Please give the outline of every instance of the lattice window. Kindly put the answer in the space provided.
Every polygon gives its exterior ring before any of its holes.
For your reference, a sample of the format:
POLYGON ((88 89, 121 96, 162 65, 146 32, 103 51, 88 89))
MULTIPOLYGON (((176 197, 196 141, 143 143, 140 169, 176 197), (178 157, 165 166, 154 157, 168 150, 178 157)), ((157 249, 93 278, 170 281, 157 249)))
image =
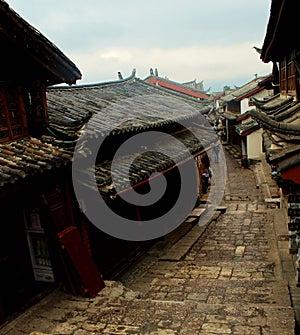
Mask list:
POLYGON ((296 95, 296 73, 294 61, 290 61, 287 65, 287 85, 288 93, 291 95, 296 95))
POLYGON ((0 90, 0 141, 5 141, 9 139, 9 130, 7 116, 6 107, 6 103, 4 95, 0 90))
POLYGON ((286 78, 287 78, 286 64, 285 60, 281 62, 280 63, 280 91, 283 93, 287 93, 287 82, 286 78))
POLYGON ((291 57, 286 57, 285 60, 280 63, 280 89, 281 93, 286 94, 288 94, 294 96, 296 95, 296 70, 294 62, 294 60, 291 60, 291 57))
POLYGON ((23 120, 21 115, 22 111, 21 101, 22 97, 20 97, 16 88, 0 88, 0 142, 4 142, 10 140, 14 140, 20 138, 24 135, 23 130, 23 120))

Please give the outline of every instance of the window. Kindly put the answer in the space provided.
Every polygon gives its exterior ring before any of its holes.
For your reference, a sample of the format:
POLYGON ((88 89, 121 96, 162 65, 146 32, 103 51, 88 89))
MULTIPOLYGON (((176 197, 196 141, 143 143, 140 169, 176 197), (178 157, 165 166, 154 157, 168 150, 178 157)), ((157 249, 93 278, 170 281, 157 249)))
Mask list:
POLYGON ((295 68, 294 61, 290 61, 287 65, 287 87, 288 93, 292 95, 296 95, 296 73, 295 68))
POLYGON ((8 122, 7 118, 6 107, 6 103, 4 98, 3 100, 3 93, 2 95, 0 91, 0 139, 1 143, 3 141, 9 140, 8 122))
POLYGON ((24 136, 25 110, 24 111, 23 97, 19 94, 19 90, 16 88, 10 87, 12 88, 0 88, 0 142, 5 142, 10 140, 14 140, 20 138, 24 136))
POLYGON ((285 60, 281 62, 280 63, 280 91, 283 93, 287 93, 287 89, 286 72, 286 64, 285 60))
POLYGON ((280 64, 280 89, 281 93, 286 94, 293 95, 291 96, 296 96, 296 71, 294 61, 291 56, 287 56, 280 64))

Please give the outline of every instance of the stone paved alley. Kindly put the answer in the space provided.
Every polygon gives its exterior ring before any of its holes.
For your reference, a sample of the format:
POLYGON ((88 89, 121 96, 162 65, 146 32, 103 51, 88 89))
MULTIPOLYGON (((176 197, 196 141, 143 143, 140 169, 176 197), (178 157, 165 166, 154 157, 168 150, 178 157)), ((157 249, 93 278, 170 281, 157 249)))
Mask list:
POLYGON ((266 207, 261 189, 256 187, 256 181, 252 170, 240 168, 236 160, 226 154, 228 159, 229 193, 221 205, 228 207, 225 213, 217 212, 210 224, 200 227, 187 221, 185 225, 190 225, 191 229, 174 244, 159 243, 135 266, 120 277, 118 281, 106 281, 107 286, 96 298, 90 299, 71 296, 57 290, 1 329, 0 333, 4 335, 35 334, 70 334, 77 335, 98 334, 205 335, 213 334, 290 335, 294 334, 294 313, 291 303, 287 280, 283 274, 276 233, 273 226, 274 218, 278 217, 280 210, 266 207))

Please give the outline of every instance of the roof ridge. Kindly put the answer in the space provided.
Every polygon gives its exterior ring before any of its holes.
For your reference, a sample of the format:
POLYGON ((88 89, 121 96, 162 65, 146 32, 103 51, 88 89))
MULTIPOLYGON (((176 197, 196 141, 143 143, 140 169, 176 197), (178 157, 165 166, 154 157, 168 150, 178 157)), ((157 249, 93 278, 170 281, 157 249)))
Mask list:
POLYGON ((102 82, 90 83, 83 84, 79 84, 71 86, 71 87, 67 85, 55 86, 51 86, 46 89, 48 90, 53 90, 51 89, 58 90, 60 89, 65 90, 80 89, 98 87, 103 87, 111 85, 127 83, 128 82, 137 80, 136 73, 135 69, 133 69, 132 73, 127 77, 123 79, 120 79, 102 82))
MULTIPOLYGON (((154 87, 158 90, 160 90, 170 94, 173 95, 185 98, 186 99, 199 103, 199 98, 193 97, 183 93, 172 90, 162 86, 151 83, 146 81, 147 78, 144 79, 136 78, 137 81, 141 81, 144 84, 149 86, 154 87)), ((204 104, 212 101, 200 101, 204 104)), ((152 77, 154 77, 153 75, 152 77)))
POLYGON ((157 78, 157 79, 165 81, 170 83, 173 84, 177 85, 185 89, 192 91, 196 93, 201 93, 206 95, 208 95, 201 91, 202 90, 195 89, 192 87, 184 85, 184 83, 180 83, 169 79, 158 76, 152 75, 150 75, 144 79, 144 81, 148 80, 150 78, 157 78))
MULTIPOLYGON (((136 77, 136 72, 134 68, 131 75, 126 78, 122 79, 104 82, 100 83, 96 83, 82 84, 70 86, 66 85, 54 86, 47 87, 47 91, 57 91, 61 90, 62 91, 69 90, 69 91, 81 89, 89 89, 105 87, 116 85, 120 85, 132 82, 138 82, 143 85, 151 87, 159 92, 163 92, 176 97, 183 98, 192 102, 199 103, 199 99, 179 92, 173 91, 164 87, 155 85, 144 80, 140 78, 136 77)), ((208 101, 202 101, 203 104, 208 103, 208 101)))

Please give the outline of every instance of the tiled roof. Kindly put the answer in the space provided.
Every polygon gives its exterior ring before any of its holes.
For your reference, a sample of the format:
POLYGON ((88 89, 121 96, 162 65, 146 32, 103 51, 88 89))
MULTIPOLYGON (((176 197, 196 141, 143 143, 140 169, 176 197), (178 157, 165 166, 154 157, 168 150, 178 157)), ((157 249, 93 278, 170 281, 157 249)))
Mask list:
POLYGON ((291 39, 285 38, 292 32, 298 30, 298 13, 299 13, 297 1, 289 1, 285 0, 281 1, 276 0, 272 0, 271 4, 270 13, 269 19, 261 53, 261 58, 264 62, 268 63, 269 61, 278 62, 284 59, 285 56, 293 49, 299 48, 299 43, 298 39, 291 39))
POLYGON ((179 94, 175 94, 156 86, 147 83, 134 77, 128 79, 107 83, 91 85, 86 85, 60 88, 58 87, 48 89, 47 94, 48 111, 51 129, 71 139, 76 138, 83 124, 92 116, 93 130, 90 136, 106 136, 112 128, 115 128, 114 135, 132 131, 140 131, 149 128, 161 127, 172 122, 179 122, 186 119, 200 115, 199 109, 205 107, 198 100, 179 94), (164 108, 164 97, 174 97, 174 105, 177 101, 181 101, 186 104, 185 110, 179 110, 170 106, 164 108), (147 98, 156 95, 156 106, 153 105, 153 98, 151 110, 149 108, 147 98), (123 118, 129 121, 119 126, 118 125, 123 118), (109 112, 112 105, 114 110, 109 112))
MULTIPOLYGON (((109 134, 113 136, 121 135, 127 132, 137 133, 146 129, 165 129, 174 124, 194 120, 202 114, 205 106, 197 100, 177 93, 173 93, 140 80, 133 76, 124 80, 94 85, 86 85, 71 87, 63 87, 49 88, 47 92, 47 102, 50 125, 48 134, 42 135, 42 140, 27 138, 9 143, 0 145, 0 186, 42 173, 47 170, 66 164, 72 160, 74 148, 83 131, 90 138, 105 137, 109 134)), ((132 178, 134 183, 138 183, 148 178, 154 172, 161 172, 175 165, 174 160, 168 159, 157 153, 150 152, 143 155, 143 159, 139 160, 133 168, 132 178)), ((176 137, 189 150, 192 155, 200 151, 213 140, 210 132, 212 127, 205 128, 202 124, 199 136, 195 136, 187 131, 177 133, 176 137)), ((100 192, 106 196, 115 193, 111 180, 110 166, 111 162, 104 157, 97 163, 96 178, 100 192)), ((166 149, 171 152, 177 162, 186 159, 186 153, 182 153, 175 142, 169 141, 160 142, 158 138, 157 145, 157 151, 166 149)), ((117 179, 118 186, 122 188, 123 177, 120 169, 120 174, 117 179)))
POLYGON ((205 99, 203 100, 209 99, 209 96, 206 94, 190 87, 187 87, 186 85, 175 82, 168 79, 155 76, 150 76, 144 79, 144 80, 149 83, 158 85, 167 89, 174 91, 185 94, 185 95, 193 97, 199 99, 205 99))
MULTIPOLYGON (((88 138, 106 137, 110 135, 117 137, 125 133, 137 133, 147 130, 165 130, 171 125, 191 120, 201 116, 203 112, 207 110, 206 105, 197 100, 178 93, 174 93, 131 76, 130 78, 108 83, 61 88, 51 88, 47 90, 48 110, 51 131, 59 135, 59 139, 64 137, 71 142, 79 136, 82 130, 88 138), (88 119, 88 126, 84 126, 88 119)), ((155 150, 142 154, 140 159, 136 160, 132 159, 135 163, 131 168, 131 182, 135 185, 147 179, 155 172, 162 172, 174 166, 176 162, 180 162, 188 158, 178 146, 178 142, 169 139, 161 142, 158 138, 155 144, 155 150), (165 150, 172 154, 172 159, 168 158, 161 154, 165 150)), ((121 168, 115 181, 117 185, 112 185, 111 170, 111 160, 101 156, 101 160, 97 162, 95 174, 98 188, 103 195, 113 197, 116 193, 115 186, 119 189, 125 189, 127 184, 121 168)), ((175 136, 190 152, 189 157, 200 151, 214 139, 211 135, 211 127, 207 128, 203 127, 199 131, 199 137, 192 134, 188 131, 178 132, 175 136)), ((131 157, 123 157, 113 163, 123 167, 125 158, 131 160, 131 157)), ((91 188, 95 187, 94 180, 84 180, 84 184, 88 184, 91 188)), ((88 155, 89 149, 86 145, 82 152, 88 155)))
POLYGON ((220 100, 224 102, 228 102, 233 100, 238 101, 252 94, 254 94, 260 90, 261 90, 265 87, 259 85, 265 80, 271 76, 269 75, 265 75, 267 76, 263 76, 256 78, 242 86, 233 91, 231 91, 220 99, 220 100))
POLYGON ((249 116, 240 121, 236 126, 235 124, 235 129, 238 134, 242 136, 244 136, 248 135, 254 131, 260 128, 260 127, 257 121, 254 119, 248 114, 249 116))
POLYGON ((37 139, 28 137, 21 140, 14 141, 7 144, 0 144, 0 186, 18 181, 37 174, 40 174, 55 167, 59 167, 66 164, 72 160, 72 151, 54 146, 50 144, 44 143, 37 139))
POLYGON ((300 109, 300 104, 295 102, 294 102, 284 108, 279 110, 274 113, 273 116, 276 121, 282 121, 284 120, 288 122, 291 118, 296 117, 298 118, 299 113, 300 109))
MULTIPOLYGON (((44 135, 41 141, 30 137, 5 144, 0 144, 0 186, 33 176, 47 170, 66 164, 72 160, 74 147, 82 131, 86 131, 90 137, 107 136, 113 128, 112 136, 116 136, 128 132, 138 132, 148 129, 155 129, 168 126, 174 123, 200 116, 203 105, 197 100, 178 94, 171 93, 161 88, 156 87, 134 77, 116 82, 82 86, 49 88, 47 94, 48 113, 50 120, 50 126, 48 135, 44 135), (182 103, 178 109, 178 100, 182 103), (90 127, 85 127, 88 120, 90 127), (125 122, 119 124, 120 120, 125 122)), ((136 172, 136 182, 146 178, 155 170, 159 172, 171 166, 175 162, 163 159, 159 154, 147 153, 143 162, 143 167, 139 166, 136 172)), ((101 161, 97 166, 97 181, 101 190, 111 189, 107 167, 108 161, 101 161)), ((176 135, 193 154, 202 148, 203 143, 207 143, 212 137, 203 138, 201 145, 190 133, 176 135)), ((157 142, 157 149, 164 147, 174 152, 175 158, 184 159, 181 152, 176 150, 175 144, 157 142)), ((201 135, 205 134, 205 130, 201 129, 201 135)))
POLYGON ((248 111, 251 115, 264 129, 264 142, 268 160, 277 165, 277 171, 282 172, 291 167, 299 163, 300 141, 300 103, 295 102, 293 98, 277 95, 266 101, 253 101, 257 107, 257 110, 248 111))
POLYGON ((286 110, 287 108, 292 107, 293 103, 293 99, 292 97, 288 97, 282 96, 278 94, 274 96, 264 100, 260 100, 253 98, 251 98, 252 103, 257 106, 260 110, 264 111, 266 114, 271 115, 276 115, 276 114, 286 110))
POLYGON ((203 80, 199 82, 195 81, 197 80, 195 78, 194 80, 182 83, 180 84, 182 85, 193 89, 202 93, 206 94, 211 90, 209 89, 205 91, 204 89, 203 80))
MULTIPOLYGON (((73 158, 74 148, 83 131, 90 138, 102 136, 104 138, 108 135, 117 136, 129 132, 137 133, 146 130, 167 129, 172 125, 190 120, 194 120, 207 110, 206 105, 195 99, 157 87, 132 76, 126 79, 114 82, 70 87, 61 87, 49 88, 47 92, 47 102, 50 121, 49 133, 40 140, 30 137, 5 144, 0 144, 0 186, 11 183, 40 174, 55 167, 59 167, 70 162, 73 158)), ((174 160, 178 162, 187 159, 186 155, 171 140, 161 142, 158 140, 156 144, 157 152, 149 152, 142 155, 142 159, 137 161, 132 169, 132 183, 138 183, 147 179, 154 172, 161 172, 175 165, 174 160), (166 149, 173 154, 172 160, 158 153, 166 149)), ((210 125, 207 129, 202 125, 199 136, 195 136, 188 131, 177 133, 175 137, 189 150, 191 156, 200 151, 213 140, 210 125)), ((105 195, 113 195, 114 187, 111 182, 110 161, 104 158, 97 162, 96 173, 96 179, 100 192, 105 195)), ((119 188, 125 187, 123 183, 124 179, 121 172, 117 179, 119 188)))
POLYGON ((289 136, 292 139, 300 138, 300 126, 298 123, 292 122, 284 122, 286 121, 279 122, 275 120, 266 114, 261 111, 253 110, 252 110, 248 113, 250 113, 252 117, 256 119, 265 128, 271 131, 276 132, 277 135, 281 136, 287 140, 289 136))
POLYGON ((234 121, 240 116, 239 114, 235 114, 231 112, 227 111, 227 112, 222 113, 222 117, 224 117, 224 118, 229 120, 234 121))
POLYGON ((71 60, 67 57, 50 41, 37 30, 16 13, 5 1, 0 0, 0 38, 2 51, 0 55, 1 67, 1 80, 8 80, 8 81, 20 79, 27 80, 39 79, 51 84, 63 83, 74 84, 76 80, 81 79, 81 75, 80 71, 71 60))
MULTIPOLYGON (((116 194, 116 189, 125 191, 127 186, 128 187, 126 182, 128 177, 124 172, 124 161, 133 162, 130 166, 130 181, 132 185, 137 185, 147 179, 155 173, 162 173, 168 169, 174 167, 175 162, 176 163, 182 162, 187 159, 191 159, 193 155, 198 154, 206 148, 208 148, 212 140, 211 132, 204 129, 194 129, 194 134, 186 130, 174 135, 174 138, 170 138, 166 141, 157 141, 155 149, 141 154, 138 158, 134 155, 122 157, 113 162, 116 169, 117 174, 113 185, 111 174, 111 161, 106 160, 97 164, 95 170, 95 177, 99 191, 105 197, 114 197, 116 194), (185 145, 189 152, 182 152, 176 140, 178 140, 185 145), (162 153, 166 151, 171 154, 172 158, 168 157, 162 153), (195 134, 199 135, 196 137, 193 135, 195 134)), ((94 190, 95 187, 94 179, 90 180, 84 178, 83 183, 94 190)), ((87 175, 88 177, 89 172, 88 170, 87 175)))

